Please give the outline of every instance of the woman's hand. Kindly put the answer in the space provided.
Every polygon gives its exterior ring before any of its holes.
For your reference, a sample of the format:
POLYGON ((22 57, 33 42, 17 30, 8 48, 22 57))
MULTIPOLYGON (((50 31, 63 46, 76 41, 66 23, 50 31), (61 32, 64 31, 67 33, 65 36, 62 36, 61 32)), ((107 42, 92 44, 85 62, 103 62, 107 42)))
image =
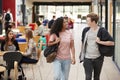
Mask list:
POLYGON ((71 60, 71 64, 75 64, 76 62, 75 58, 72 58, 71 60))
POLYGON ((56 43, 59 43, 61 39, 59 38, 57 38, 56 41, 56 43))

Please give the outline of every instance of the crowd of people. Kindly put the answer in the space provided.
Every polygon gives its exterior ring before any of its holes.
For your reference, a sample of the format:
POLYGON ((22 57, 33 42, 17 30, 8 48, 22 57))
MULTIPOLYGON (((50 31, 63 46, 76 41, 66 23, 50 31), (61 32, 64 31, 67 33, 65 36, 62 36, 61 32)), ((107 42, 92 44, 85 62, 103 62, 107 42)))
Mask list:
MULTIPOLYGON (((37 48, 35 42, 33 38, 33 35, 36 35, 45 37, 45 26, 48 26, 49 32, 49 39, 48 43, 44 44, 44 46, 49 46, 60 43, 59 44, 57 52, 57 55, 54 61, 53 60, 54 80, 68 80, 69 77, 70 67, 72 63, 74 65, 76 62, 75 52, 74 41, 73 33, 69 30, 74 28, 74 23, 72 19, 68 17, 60 17, 56 18, 56 16, 54 16, 52 17, 54 18, 49 21, 43 21, 42 23, 38 20, 37 22, 36 20, 37 27, 38 28, 33 31, 31 30, 26 30, 25 37, 26 37, 27 45, 26 51, 23 56, 21 61, 20 64, 25 63, 37 63, 38 61, 36 54, 37 56, 37 48), (59 37, 57 36, 58 34, 59 36, 59 37)), ((97 14, 93 13, 89 13, 86 17, 87 17, 87 21, 88 27, 84 28, 82 34, 82 38, 81 43, 82 41, 81 53, 85 55, 84 56, 80 57, 80 61, 83 62, 83 66, 85 71, 85 80, 92 80, 92 75, 94 75, 94 80, 100 80, 100 75, 103 64, 104 58, 104 56, 102 56, 98 48, 98 44, 109 46, 113 46, 114 44, 114 42, 112 38, 108 32, 104 29, 102 34, 100 35, 106 35, 104 36, 108 37, 108 41, 101 41, 97 34, 100 28, 101 27, 97 25, 99 18, 97 14), (89 30, 86 30, 87 29, 89 30), (105 34, 106 33, 108 34, 105 34)), ((8 17, 4 17, 5 23, 5 34, 6 32, 5 39, 1 45, 1 51, 20 51, 18 43, 15 39, 12 29, 15 25, 12 23, 13 19, 9 9, 8 12, 4 15, 8 17), (8 14, 9 12, 9 16, 8 14)), ((10 78, 10 70, 8 70, 8 80, 12 80, 10 78)))

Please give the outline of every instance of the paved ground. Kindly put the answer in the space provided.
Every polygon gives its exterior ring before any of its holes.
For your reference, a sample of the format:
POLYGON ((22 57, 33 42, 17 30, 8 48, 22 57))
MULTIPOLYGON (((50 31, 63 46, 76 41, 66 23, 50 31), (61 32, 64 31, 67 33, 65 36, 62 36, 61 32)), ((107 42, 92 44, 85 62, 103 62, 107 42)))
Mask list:
MULTIPOLYGON (((46 61, 43 55, 41 55, 41 59, 40 59, 39 63, 36 63, 38 64, 32 66, 30 65, 26 66, 25 64, 26 68, 24 68, 26 75, 28 79, 29 80, 53 80, 53 67, 52 63, 50 64, 46 63, 46 61)), ((69 80, 85 80, 84 70, 83 65, 82 63, 79 63, 79 59, 78 58, 80 50, 80 45, 81 33, 82 29, 87 25, 82 24, 81 26, 80 24, 78 25, 79 24, 75 25, 74 30, 75 45, 76 53, 76 63, 75 65, 71 65, 70 74, 69 76, 69 80)), ((110 57, 107 58, 106 56, 105 58, 102 71, 101 76, 101 80, 120 80, 120 73, 112 60, 112 58, 110 57)))
MULTIPOLYGON (((46 62, 46 61, 43 55, 42 54, 40 60, 37 64, 33 65, 22 65, 26 76, 27 78, 27 80, 53 80, 53 66, 51 62, 51 64, 47 63, 46 62)), ((82 63, 79 63, 79 61, 78 57, 80 52, 80 44, 81 46, 80 42, 81 34, 82 29, 87 25, 83 24, 82 25, 80 24, 78 25, 77 23, 74 28, 74 35, 75 41, 76 57, 76 63, 75 65, 71 65, 70 73, 69 78, 69 80, 85 80, 84 70, 83 65, 82 63)), ((120 73, 112 60, 111 57, 107 58, 105 56, 105 58, 102 71, 101 76, 101 80, 120 80, 120 73)), ((12 73, 11 77, 13 75, 12 73)))

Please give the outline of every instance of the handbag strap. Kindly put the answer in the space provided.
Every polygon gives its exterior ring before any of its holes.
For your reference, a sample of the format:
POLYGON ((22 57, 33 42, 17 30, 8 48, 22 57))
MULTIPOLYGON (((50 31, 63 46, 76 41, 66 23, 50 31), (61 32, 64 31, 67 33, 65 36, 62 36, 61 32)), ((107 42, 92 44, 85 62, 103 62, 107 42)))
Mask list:
MULTIPOLYGON (((59 33, 55 33, 55 34, 59 39, 59 33)), ((56 44, 58 44, 59 47, 60 42, 56 44)), ((48 42, 47 45, 48 47, 48 42)))

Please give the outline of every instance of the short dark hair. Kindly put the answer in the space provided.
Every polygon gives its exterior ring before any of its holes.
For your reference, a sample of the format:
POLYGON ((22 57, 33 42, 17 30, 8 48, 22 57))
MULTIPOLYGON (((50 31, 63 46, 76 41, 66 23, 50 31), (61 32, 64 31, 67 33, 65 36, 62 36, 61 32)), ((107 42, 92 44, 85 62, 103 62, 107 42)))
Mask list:
POLYGON ((36 21, 37 26, 40 26, 41 24, 39 20, 36 21))
POLYGON ((97 23, 99 19, 98 15, 94 13, 90 13, 86 16, 88 17, 92 20, 90 21, 95 21, 95 23, 97 23))
POLYGON ((53 18, 56 18, 55 14, 54 16, 53 14, 53 18))

